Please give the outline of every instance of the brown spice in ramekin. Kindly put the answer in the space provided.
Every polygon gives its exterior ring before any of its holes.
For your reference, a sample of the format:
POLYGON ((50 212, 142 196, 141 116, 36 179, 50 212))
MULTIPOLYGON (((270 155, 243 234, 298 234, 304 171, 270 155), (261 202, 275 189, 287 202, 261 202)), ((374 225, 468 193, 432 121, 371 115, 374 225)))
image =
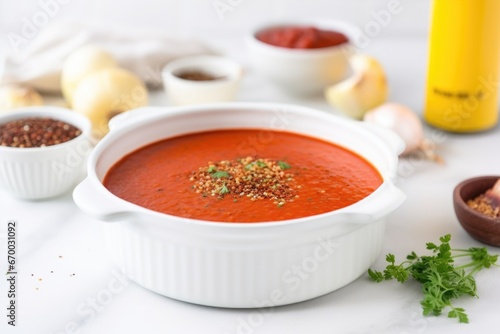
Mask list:
POLYGON ((198 81, 210 81, 219 80, 223 78, 219 76, 215 76, 205 72, 197 70, 193 70, 189 71, 184 71, 174 75, 178 77, 185 80, 198 81))
POLYGON ((56 119, 48 118, 40 118, 35 117, 31 118, 25 118, 12 121, 0 125, 0 145, 9 147, 26 148, 50 146, 66 142, 77 137, 82 133, 80 129, 72 125, 56 119))

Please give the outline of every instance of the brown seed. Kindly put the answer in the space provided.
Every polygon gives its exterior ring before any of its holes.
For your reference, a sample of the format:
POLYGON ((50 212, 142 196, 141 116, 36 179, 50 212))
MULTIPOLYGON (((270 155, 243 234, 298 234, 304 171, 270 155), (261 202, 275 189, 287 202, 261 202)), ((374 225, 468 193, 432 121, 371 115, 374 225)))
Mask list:
POLYGON ((213 194, 218 194, 221 199, 226 194, 220 194, 220 190, 223 185, 227 189, 227 193, 233 196, 245 196, 252 200, 256 200, 267 199, 276 201, 283 204, 297 195, 297 187, 294 183, 294 174, 284 172, 276 160, 247 157, 248 158, 238 159, 232 161, 224 160, 217 163, 210 162, 205 166, 201 167, 189 176, 190 180, 205 179, 204 183, 200 184, 200 188, 213 194))
POLYGON ((0 146, 17 147, 21 148, 38 147, 44 147, 66 142, 77 137, 81 134, 81 130, 70 124, 49 118, 25 118, 5 123, 0 125, 0 146))

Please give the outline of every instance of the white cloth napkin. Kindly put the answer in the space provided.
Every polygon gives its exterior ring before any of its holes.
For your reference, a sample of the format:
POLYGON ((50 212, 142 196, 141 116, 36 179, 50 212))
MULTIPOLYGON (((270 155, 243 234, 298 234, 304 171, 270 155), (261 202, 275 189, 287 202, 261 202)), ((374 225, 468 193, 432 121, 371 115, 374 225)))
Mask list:
POLYGON ((214 52, 200 41, 178 38, 159 33, 104 29, 77 24, 54 24, 42 30, 31 44, 22 52, 12 52, 5 57, 3 73, 0 73, 0 84, 15 83, 22 83, 30 85, 42 92, 51 93, 60 93, 60 78, 63 62, 70 53, 79 47, 88 44, 98 45, 112 54, 121 66, 132 71, 142 78, 150 88, 155 88, 161 85, 160 69, 169 61, 178 57, 199 54, 213 54, 214 52))

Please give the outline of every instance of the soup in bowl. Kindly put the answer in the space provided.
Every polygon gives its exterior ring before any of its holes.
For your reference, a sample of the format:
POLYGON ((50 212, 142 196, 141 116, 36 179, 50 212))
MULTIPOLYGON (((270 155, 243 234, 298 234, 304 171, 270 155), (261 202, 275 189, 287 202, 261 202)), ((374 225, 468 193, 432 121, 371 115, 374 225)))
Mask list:
POLYGON ((148 145, 128 154, 115 164, 106 175, 103 183, 110 192, 127 201, 152 210, 181 217, 223 222, 267 222, 306 217, 331 211, 348 206, 366 197, 382 184, 382 177, 370 163, 357 154, 340 146, 320 139, 285 131, 250 129, 225 129, 192 133, 162 140, 148 145))

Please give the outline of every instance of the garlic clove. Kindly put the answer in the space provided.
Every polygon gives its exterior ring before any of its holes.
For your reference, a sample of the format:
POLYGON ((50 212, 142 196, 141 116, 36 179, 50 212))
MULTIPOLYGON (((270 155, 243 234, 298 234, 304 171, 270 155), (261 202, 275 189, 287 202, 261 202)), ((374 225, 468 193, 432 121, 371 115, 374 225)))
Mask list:
POLYGON ((386 103, 376 108, 367 111, 363 118, 364 121, 384 127, 392 130, 402 138, 405 143, 406 147, 401 155, 407 155, 415 152, 419 150, 429 159, 443 164, 442 158, 435 154, 435 145, 424 137, 423 125, 419 117, 409 107, 396 103, 386 103))
POLYGON ((386 103, 374 109, 370 110, 365 114, 363 120, 369 123, 377 124, 395 131, 404 141, 407 146, 402 154, 406 154, 419 148, 424 139, 422 123, 416 114, 409 108, 403 105, 395 103, 386 103))
POLYGON ((358 119, 362 118, 365 112, 385 102, 388 96, 388 87, 385 72, 382 66, 375 58, 365 55, 353 55, 351 59, 351 64, 354 74, 347 79, 337 84, 328 87, 325 91, 325 96, 327 100, 331 105, 345 113, 351 117, 358 119))
POLYGON ((490 201, 492 207, 495 208, 499 208, 500 206, 500 179, 498 179, 492 188, 487 191, 486 191, 485 195, 490 201))
POLYGON ((107 52, 94 45, 87 45, 77 49, 68 56, 63 65, 61 76, 61 82, 62 94, 71 107, 73 103, 73 97, 74 91, 80 81, 87 75, 101 69, 115 67, 119 66, 113 56, 107 52))
POLYGON ((0 112, 4 112, 13 110, 13 109, 30 106, 36 106, 43 105, 44 102, 42 96, 32 87, 14 84, 9 84, 7 85, 0 86, 0 112))

